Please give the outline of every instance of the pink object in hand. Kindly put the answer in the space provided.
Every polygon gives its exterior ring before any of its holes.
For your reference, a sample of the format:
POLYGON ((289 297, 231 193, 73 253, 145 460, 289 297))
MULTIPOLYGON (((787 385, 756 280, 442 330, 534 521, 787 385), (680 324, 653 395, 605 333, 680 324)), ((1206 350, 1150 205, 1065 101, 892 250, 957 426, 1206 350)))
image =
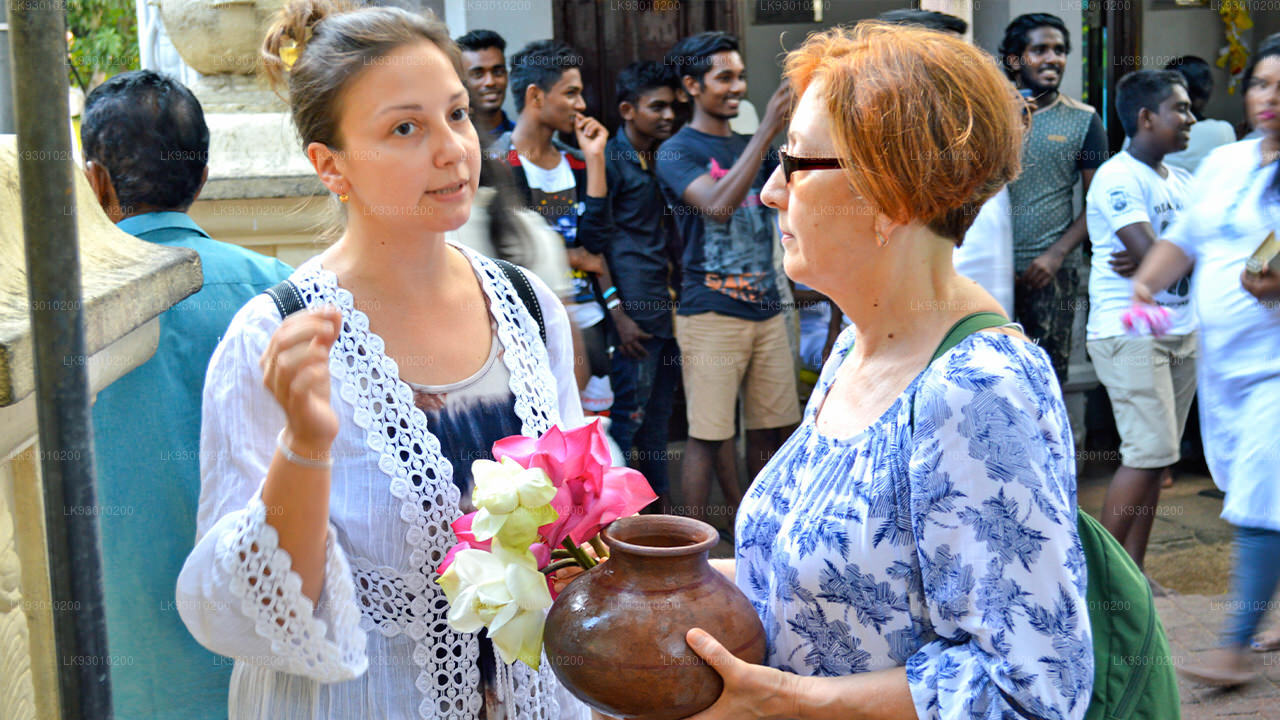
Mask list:
POLYGON ((1172 325, 1169 311, 1164 307, 1142 303, 1134 303, 1131 308, 1122 315, 1121 321, 1127 332, 1132 335, 1144 335, 1148 334, 1158 337, 1167 333, 1172 325))

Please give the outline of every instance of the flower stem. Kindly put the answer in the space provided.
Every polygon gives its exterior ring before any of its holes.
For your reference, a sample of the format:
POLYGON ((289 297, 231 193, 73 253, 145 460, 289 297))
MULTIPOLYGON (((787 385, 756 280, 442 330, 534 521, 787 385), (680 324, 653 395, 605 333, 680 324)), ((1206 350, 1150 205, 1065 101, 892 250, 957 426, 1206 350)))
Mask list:
POLYGON ((608 548, 598 534, 589 541, 596 552, 598 558, 602 560, 609 557, 610 553, 608 548))
POLYGON ((565 548, 568 549, 570 554, 584 570, 588 570, 594 567, 597 563, 581 548, 573 544, 571 539, 565 538, 562 543, 565 548))
POLYGON ((578 566, 577 561, 571 558, 564 558, 553 562, 541 570, 542 574, 549 575, 563 568, 578 566))

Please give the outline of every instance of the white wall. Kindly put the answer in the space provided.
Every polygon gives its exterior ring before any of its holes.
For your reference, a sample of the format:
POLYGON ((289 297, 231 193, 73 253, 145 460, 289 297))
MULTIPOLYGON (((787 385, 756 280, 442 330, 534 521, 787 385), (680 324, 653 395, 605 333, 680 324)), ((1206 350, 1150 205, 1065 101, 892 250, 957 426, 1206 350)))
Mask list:
MULTIPOLYGON (((1237 88, 1234 95, 1227 92, 1227 73, 1216 65, 1219 51, 1226 43, 1222 22, 1214 8, 1177 8, 1158 5, 1154 0, 1143 0, 1145 5, 1143 30, 1142 67, 1146 69, 1158 69, 1178 55, 1195 55, 1209 61, 1216 87, 1205 112, 1208 117, 1225 120, 1236 126, 1243 119, 1242 88, 1237 88)), ((1274 27, 1279 19, 1275 11, 1255 11, 1253 15, 1258 27, 1246 34, 1246 41, 1251 35, 1262 39, 1270 29, 1258 34, 1269 21, 1274 27)), ((1256 46, 1250 41, 1250 47, 1256 46)))

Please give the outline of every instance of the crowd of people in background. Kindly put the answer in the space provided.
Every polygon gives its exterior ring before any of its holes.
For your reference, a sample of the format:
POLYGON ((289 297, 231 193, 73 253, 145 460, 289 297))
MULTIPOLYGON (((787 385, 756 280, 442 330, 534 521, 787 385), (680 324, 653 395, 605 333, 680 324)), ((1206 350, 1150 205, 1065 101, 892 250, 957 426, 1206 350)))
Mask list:
MULTIPOLYGON (((557 40, 535 41, 513 53, 494 30, 474 30, 454 40, 478 148, 476 193, 469 217, 445 237, 470 250, 466 260, 428 260, 491 273, 485 257, 503 258, 529 270, 539 298, 565 308, 543 328, 551 359, 522 366, 524 334, 500 324, 482 373, 462 384, 442 383, 425 371, 409 384, 414 405, 429 418, 465 509, 471 482, 465 460, 483 433, 515 434, 536 424, 517 410, 532 406, 568 421, 604 415, 620 461, 641 470, 661 499, 650 509, 702 518, 735 513, 744 496, 739 475, 769 477, 770 461, 802 422, 805 399, 832 386, 822 367, 850 352, 852 323, 831 295, 784 272, 778 205, 766 185, 803 170, 841 170, 844 147, 826 158, 797 152, 791 137, 779 142, 799 98, 786 78, 769 99, 752 134, 735 133, 731 123, 748 103, 745 64, 735 36, 713 31, 682 38, 665 56, 627 64, 610 89, 621 123, 610 129, 587 113, 582 55, 557 40), (577 401, 551 389, 496 404, 490 397, 523 371, 565 381, 577 401), (679 478, 668 478, 669 442, 684 441, 679 478), (713 480, 728 511, 711 507, 713 480)), ((1197 392, 1209 469, 1227 497, 1224 516, 1239 528, 1232 591, 1242 608, 1229 616, 1221 658, 1188 673, 1205 682, 1237 685, 1253 677, 1243 651, 1280 648, 1280 637, 1254 638, 1264 605, 1280 581, 1280 496, 1267 483, 1278 461, 1280 286, 1272 272, 1240 275, 1241 264, 1271 227, 1280 192, 1273 161, 1280 152, 1280 38, 1262 44, 1245 78, 1245 103, 1252 134, 1240 143, 1231 124, 1204 116, 1214 88, 1207 62, 1191 55, 1125 76, 1114 96, 1126 147, 1111 155, 1098 111, 1060 91, 1072 51, 1072 33, 1054 14, 1033 13, 1012 20, 993 59, 1022 101, 1022 173, 993 189, 955 240, 955 270, 983 291, 1048 355, 1046 397, 1067 389, 1081 274, 1088 262, 1087 350, 1114 412, 1122 460, 1107 493, 1102 522, 1141 567, 1161 490, 1181 456, 1184 429, 1197 392), (1135 302, 1164 309, 1161 334, 1134 334, 1128 318, 1135 302), (1076 185, 1083 187, 1084 207, 1072 205, 1076 185)), ((89 94, 82 129, 86 173, 100 204, 118 227, 147 241, 193 248, 201 255, 205 288, 164 314, 156 356, 99 395, 93 415, 101 501, 147 498, 148 525, 102 518, 111 650, 161 659, 155 665, 114 671, 118 717, 226 717, 229 665, 212 672, 182 621, 205 645, 230 654, 269 653, 251 626, 231 620, 232 595, 207 590, 235 570, 220 542, 278 543, 262 517, 262 503, 314 480, 239 459, 239 444, 260 444, 268 460, 277 437, 253 440, 235 417, 209 418, 210 399, 279 427, 280 407, 263 408, 236 387, 264 381, 258 363, 279 320, 260 293, 293 272, 281 263, 213 240, 186 215, 207 177, 208 132, 196 97, 172 78, 141 70, 116 76, 89 94), (181 570, 188 598, 215 597, 229 608, 158 614, 181 570), (201 457, 228 475, 256 478, 257 486, 201 488, 201 457), (235 340, 205 374, 236 312, 252 300, 258 309, 237 321, 235 340), (182 569, 190 544, 154 542, 198 535, 204 540, 182 569), (166 714, 175 691, 192 703, 166 714), (155 164, 160 151, 193 160, 155 164), (167 483, 152 482, 155 467, 166 467, 167 483)), ((315 146, 337 147, 339 108, 358 107, 334 85, 294 116, 317 171, 344 205, 351 191, 342 182, 367 171, 315 146)), ((340 551, 305 538, 315 525, 278 533, 305 582, 297 592, 322 606, 344 588, 318 584, 326 567, 351 573, 340 551)), ((350 42, 434 43, 429 60, 448 72, 447 41, 436 25, 400 28, 400 17, 370 15, 342 26, 350 42)), ((307 665, 281 667, 329 682, 359 674, 341 637, 353 619, 324 616, 307 665)), ((268 668, 253 676, 267 695, 232 697, 242 713, 273 713, 271 702, 318 708, 314 687, 268 668)), ((382 251, 350 242, 325 261, 348 268, 353 285, 378 295, 406 278, 363 271, 382 251)), ((879 19, 963 37, 965 21, 939 13, 902 9, 879 19)), ((361 438, 338 436, 344 478, 376 473, 361 438)), ((310 292, 336 304, 343 298, 330 273, 307 264, 310 292)), ((542 688, 539 673, 499 678, 482 661, 483 687, 542 688)), ((343 322, 337 314, 312 318, 311 333, 332 344, 343 322)), ((469 339, 488 335, 489 319, 459 316, 448 321, 469 339)), ((342 495, 334 479, 335 512, 352 512, 362 497, 342 495)), ((482 297, 467 273, 441 286, 482 297)), ((1045 426, 1072 453, 1070 429, 1040 417, 1045 426)), ((368 583, 387 577, 387 569, 355 565, 368 583)), ((382 669, 385 690, 399 693, 395 671, 382 669)), ((1055 686, 1067 703, 1079 685, 1055 686)), ((371 104, 387 88, 362 87, 371 104)), ((398 328, 415 318, 374 318, 398 328)), ((377 192, 394 196, 391 174, 377 192)), ((356 702, 336 691, 325 702, 356 702)), ((382 543, 375 521, 363 530, 382 543)))

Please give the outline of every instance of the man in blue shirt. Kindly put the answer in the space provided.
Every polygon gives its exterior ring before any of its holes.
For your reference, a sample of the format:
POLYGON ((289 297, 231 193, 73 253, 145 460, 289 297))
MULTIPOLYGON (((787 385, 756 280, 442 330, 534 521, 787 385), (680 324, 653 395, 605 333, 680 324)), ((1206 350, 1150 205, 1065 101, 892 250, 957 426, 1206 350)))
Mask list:
POLYGON ((132 720, 226 718, 228 685, 233 663, 200 647, 183 626, 174 603, 175 580, 194 541, 200 482, 199 440, 203 383, 209 359, 235 313, 247 300, 290 275, 290 266, 242 248, 213 240, 186 213, 206 181, 209 135, 200 105, 188 89, 168 77, 144 70, 115 75, 88 95, 82 121, 81 136, 89 183, 108 217, 123 230, 151 243, 197 250, 204 277, 203 289, 161 314, 159 344, 153 357, 99 393, 92 410, 104 567, 109 652, 122 660, 111 668, 115 717, 132 720))
POLYGON ((682 487, 690 515, 705 513, 714 467, 728 504, 735 510, 741 497, 733 454, 720 455, 721 447, 735 436, 736 402, 742 387, 748 475, 754 478, 800 419, 794 359, 787 336, 774 264, 776 213, 760 201, 759 192, 779 161, 769 144, 783 128, 791 99, 789 86, 784 82, 771 98, 754 137, 734 133, 729 125, 746 93, 745 67, 735 38, 725 33, 705 32, 680 40, 665 57, 693 102, 693 119, 662 145, 657 154, 656 172, 684 242, 681 295, 674 328, 682 356, 689 436, 682 464, 682 487))

